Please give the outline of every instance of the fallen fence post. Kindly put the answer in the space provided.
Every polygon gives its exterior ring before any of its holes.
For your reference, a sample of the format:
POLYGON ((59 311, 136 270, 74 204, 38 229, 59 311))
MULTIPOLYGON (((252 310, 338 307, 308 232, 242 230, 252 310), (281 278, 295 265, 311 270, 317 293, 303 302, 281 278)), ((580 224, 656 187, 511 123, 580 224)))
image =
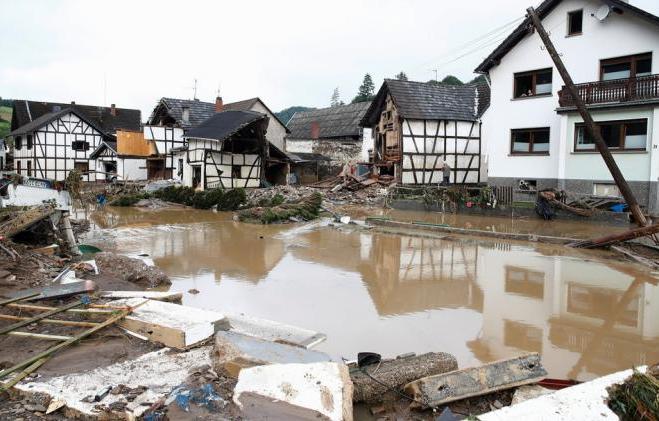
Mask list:
POLYGON ((539 353, 533 353, 511 359, 494 362, 478 367, 469 368, 423 378, 410 383, 404 387, 405 393, 413 397, 415 401, 412 405, 416 407, 432 407, 467 398, 486 394, 528 384, 536 383, 545 377, 547 373, 541 364, 539 353))
MULTIPOLYGON (((50 324, 54 324, 67 326, 86 327, 94 327, 100 323, 94 322, 87 322, 75 321, 52 319, 42 319, 37 322, 39 323, 50 324)), ((0 314, 0 319, 21 321, 19 320, 28 320, 32 318, 17 316, 0 314)))
POLYGON ((609 235, 593 239, 574 242, 567 245, 568 247, 579 248, 592 248, 603 247, 638 238, 655 234, 655 233, 659 232, 659 224, 653 224, 655 225, 646 226, 626 231, 621 233, 609 235))
POLYGON ((39 359, 32 364, 17 375, 12 379, 6 383, 0 385, 0 390, 4 391, 8 390, 14 386, 41 366, 50 358, 48 357, 44 357, 39 359))

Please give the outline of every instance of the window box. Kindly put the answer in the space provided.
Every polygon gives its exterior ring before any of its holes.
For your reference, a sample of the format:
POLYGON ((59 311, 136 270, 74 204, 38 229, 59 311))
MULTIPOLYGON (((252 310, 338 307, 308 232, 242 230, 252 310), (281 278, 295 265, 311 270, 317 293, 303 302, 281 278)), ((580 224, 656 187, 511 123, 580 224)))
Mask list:
MULTIPOLYGON (((608 148, 614 151, 647 151, 647 119, 638 119, 636 120, 622 120, 597 122, 597 125, 608 148)), ((574 152, 598 152, 594 140, 589 136, 583 123, 576 123, 575 126, 574 152)))
POLYGON ((539 96, 552 95, 552 68, 543 69, 518 73, 514 73, 514 87, 513 98, 517 99, 522 98, 535 97, 539 96))
POLYGON ((550 130, 547 126, 546 128, 516 129, 511 130, 511 138, 510 155, 549 155, 550 130))

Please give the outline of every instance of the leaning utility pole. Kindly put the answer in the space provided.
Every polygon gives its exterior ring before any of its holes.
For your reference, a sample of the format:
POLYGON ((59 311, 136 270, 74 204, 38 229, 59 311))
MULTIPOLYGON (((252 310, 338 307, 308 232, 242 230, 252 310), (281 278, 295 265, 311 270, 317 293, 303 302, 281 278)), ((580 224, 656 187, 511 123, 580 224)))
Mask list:
POLYGON ((593 138, 598 149, 630 209, 631 212, 637 224, 642 227, 647 225, 646 219, 642 212, 634 195, 616 163, 592 117, 587 109, 585 104, 554 46, 543 26, 533 7, 527 9, 528 16, 531 17, 533 24, 538 33, 563 80, 584 122, 588 134, 593 138))

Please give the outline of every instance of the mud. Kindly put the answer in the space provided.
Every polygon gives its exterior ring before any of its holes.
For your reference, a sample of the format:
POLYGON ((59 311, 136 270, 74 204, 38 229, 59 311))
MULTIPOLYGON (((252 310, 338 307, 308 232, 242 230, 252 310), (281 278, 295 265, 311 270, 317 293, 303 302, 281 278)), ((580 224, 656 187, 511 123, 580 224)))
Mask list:
MULTIPOLYGON (((656 276, 640 265, 621 261, 612 252, 579 252, 561 247, 481 240, 461 237, 433 238, 373 233, 354 226, 329 227, 321 222, 283 226, 261 226, 233 222, 231 214, 202 211, 174 211, 144 212, 134 209, 109 209, 91 216, 97 227, 107 227, 91 232, 88 241, 104 249, 136 256, 144 253, 172 279, 171 290, 184 293, 183 304, 230 313, 242 313, 312 329, 328 334, 328 340, 317 348, 336 357, 355 358, 358 351, 375 351, 389 357, 409 352, 449 352, 457 357, 460 368, 515 356, 525 352, 540 352, 550 377, 586 380, 649 361, 659 360, 659 289, 656 276)), ((560 222, 514 221, 498 218, 424 215, 436 222, 523 231, 537 229, 548 235, 595 236, 617 228, 560 222)), ((422 215, 411 213, 388 213, 404 220, 419 220, 422 215)))

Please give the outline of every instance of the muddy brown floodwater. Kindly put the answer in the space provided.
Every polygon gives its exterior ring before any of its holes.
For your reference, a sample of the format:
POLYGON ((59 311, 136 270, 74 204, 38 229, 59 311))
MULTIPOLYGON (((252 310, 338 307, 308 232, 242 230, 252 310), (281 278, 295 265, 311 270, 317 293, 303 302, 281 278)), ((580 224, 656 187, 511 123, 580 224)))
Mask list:
MULTIPOLYGON (((639 266, 614 260, 608 252, 580 252, 560 247, 467 239, 438 239, 378 233, 352 228, 329 227, 320 224, 265 226, 232 222, 231 215, 191 210, 144 211, 127 208, 108 208, 90 215, 96 227, 86 241, 107 250, 132 255, 146 254, 173 279, 172 290, 184 292, 184 304, 229 313, 243 313, 305 327, 326 333, 329 339, 317 348, 337 357, 354 359, 359 351, 376 351, 387 357, 409 352, 446 351, 455 355, 461 367, 518 355, 525 352, 540 352, 550 377, 585 380, 639 364, 659 361, 659 289, 656 276, 639 266), (187 293, 194 288, 199 294, 187 293)), ((481 228, 520 231, 535 229, 551 235, 588 236, 612 231, 610 227, 585 224, 450 216, 439 222, 437 214, 393 212, 388 215, 403 220, 420 220, 481 228)))

